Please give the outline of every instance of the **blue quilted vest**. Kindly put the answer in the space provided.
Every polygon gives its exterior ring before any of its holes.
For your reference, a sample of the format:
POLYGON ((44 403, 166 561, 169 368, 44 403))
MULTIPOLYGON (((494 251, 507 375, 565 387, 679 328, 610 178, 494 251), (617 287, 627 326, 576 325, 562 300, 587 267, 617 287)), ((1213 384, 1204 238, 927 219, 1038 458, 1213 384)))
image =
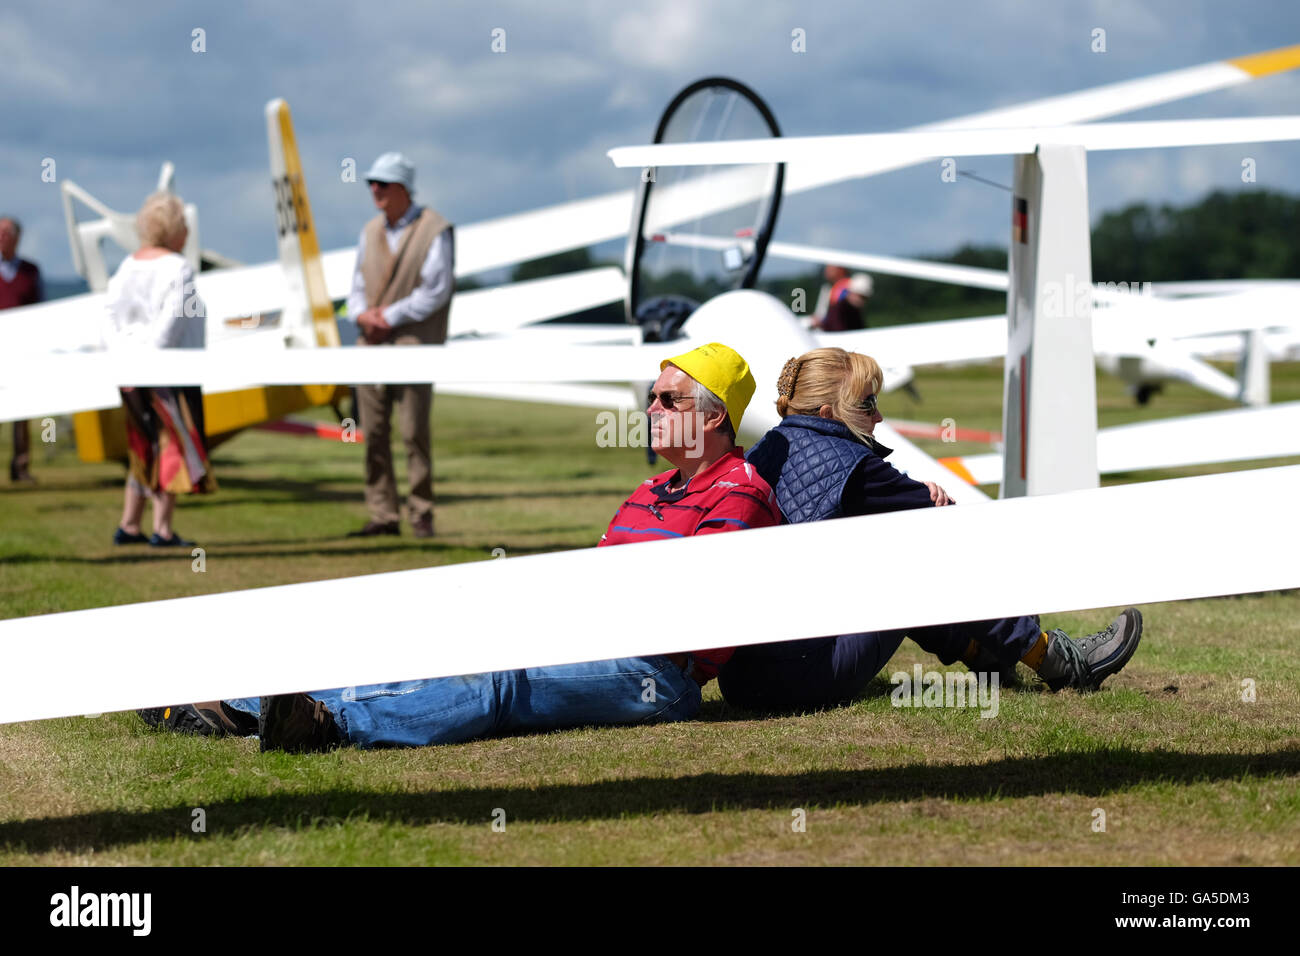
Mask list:
POLYGON ((847 426, 840 422, 808 415, 789 415, 748 451, 746 458, 775 491, 779 506, 786 523, 799 523, 843 516, 841 501, 845 485, 854 468, 866 457, 874 455, 884 458, 892 451, 879 443, 869 446, 860 441, 847 426))

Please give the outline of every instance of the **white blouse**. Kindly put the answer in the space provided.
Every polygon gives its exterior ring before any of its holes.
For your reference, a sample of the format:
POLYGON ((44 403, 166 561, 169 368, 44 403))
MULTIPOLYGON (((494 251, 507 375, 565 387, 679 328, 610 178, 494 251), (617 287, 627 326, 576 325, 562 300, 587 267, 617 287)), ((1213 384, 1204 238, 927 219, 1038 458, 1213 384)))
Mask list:
POLYGON ((206 309, 196 290, 194 273, 184 257, 174 252, 151 259, 126 258, 108 283, 102 337, 105 347, 204 348, 206 340, 206 309))

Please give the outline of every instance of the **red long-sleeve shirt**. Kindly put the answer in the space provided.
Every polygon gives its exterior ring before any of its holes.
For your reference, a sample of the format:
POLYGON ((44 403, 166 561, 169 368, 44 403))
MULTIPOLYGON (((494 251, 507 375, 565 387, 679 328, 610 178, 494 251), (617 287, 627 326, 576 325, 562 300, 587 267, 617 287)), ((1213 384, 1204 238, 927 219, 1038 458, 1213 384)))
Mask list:
MULTIPOLYGON (((782 521, 773 490, 751 465, 745 462, 742 448, 735 448, 689 480, 684 488, 669 493, 666 486, 680 473, 674 468, 644 481, 616 512, 598 546, 613 545, 777 525, 782 521)), ((693 652, 697 672, 711 679, 734 652, 734 648, 721 648, 693 652)))

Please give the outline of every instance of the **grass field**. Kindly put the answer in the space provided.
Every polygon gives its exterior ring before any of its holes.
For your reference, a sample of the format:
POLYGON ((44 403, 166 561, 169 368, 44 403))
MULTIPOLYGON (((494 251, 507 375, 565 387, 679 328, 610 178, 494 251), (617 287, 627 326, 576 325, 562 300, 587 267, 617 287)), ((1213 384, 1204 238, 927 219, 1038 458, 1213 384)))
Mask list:
MULTIPOLYGON (((1004 689, 996 719, 957 709, 895 709, 881 677, 852 707, 762 720, 724 704, 711 684, 699 721, 646 728, 588 729, 404 751, 341 750, 315 756, 261 755, 254 740, 207 740, 150 732, 133 713, 0 726, 0 864, 819 863, 964 864, 1300 864, 1300 590, 1144 606, 1146 634, 1132 663, 1095 695, 1004 689), (1256 700, 1242 700, 1246 679, 1254 681, 1256 700), (505 831, 492 828, 497 809, 504 811, 505 831), (206 830, 194 831, 195 810, 202 810, 206 830)), ((175 526, 206 548, 206 572, 192 572, 190 556, 111 546, 121 506, 121 467, 81 464, 67 439, 35 448, 36 488, 0 487, 0 618, 473 560, 593 545, 617 505, 648 472, 641 450, 596 448, 594 411, 442 398, 435 402, 436 539, 347 540, 344 534, 362 523, 360 446, 248 431, 213 453, 221 493, 181 503, 175 526)), ((922 405, 893 393, 881 405, 886 416, 1000 429, 1001 367, 986 366, 921 374, 922 405)), ((1229 407, 1226 403, 1177 386, 1139 410, 1112 379, 1098 378, 1101 425, 1229 407)), ((1115 609, 1087 609, 1045 620, 1078 635, 1107 623, 1115 609)), ((1206 560, 1232 561, 1232 529, 1216 525, 1207 501, 1206 560)), ((1273 400, 1300 400, 1300 363, 1273 367, 1273 400)), ((287 620, 267 623, 267 640, 308 640, 287 620)), ((908 641, 888 670, 932 662, 908 641)), ((1041 553, 1086 546, 1106 559, 1099 541, 1041 541, 1041 553)), ((985 449, 923 442, 944 455, 985 449)), ((1295 541, 1277 541, 1278 560, 1294 560, 1295 541)), ((740 615, 762 598, 758 589, 737 601, 740 615)), ((783 572, 755 568, 756 583, 783 572)), ((1143 473, 1116 482, 1175 476, 1143 473)), ((9 459, 7 426, 0 458, 9 459)))

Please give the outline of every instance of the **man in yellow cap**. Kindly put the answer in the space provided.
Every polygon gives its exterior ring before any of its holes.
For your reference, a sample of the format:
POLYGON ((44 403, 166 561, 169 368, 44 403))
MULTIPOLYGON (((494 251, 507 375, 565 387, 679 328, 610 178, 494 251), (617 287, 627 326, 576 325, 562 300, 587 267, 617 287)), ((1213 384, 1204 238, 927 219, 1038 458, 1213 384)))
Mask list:
MULTIPOLYGON (((726 647, 714 649, 270 697, 187 705, 169 711, 181 716, 166 723, 173 729, 208 734, 259 732, 262 750, 314 751, 348 743, 368 748, 450 743, 505 733, 536 732, 578 726, 629 724, 690 719, 700 709, 701 689, 733 652, 726 647)), ((682 537, 779 524, 781 519, 772 489, 745 460, 734 436, 756 387, 746 361, 726 345, 712 343, 664 362, 651 398, 652 447, 676 467, 644 481, 616 512, 598 546, 682 537)), ((664 597, 682 598, 682 577, 669 571, 650 583, 645 595, 652 608, 659 584, 664 597)), ((708 635, 708 641, 728 645, 745 642, 743 632, 708 635)), ((629 613, 638 613, 640 600, 629 596, 629 613)), ((680 616, 664 627, 682 626, 680 616)), ((700 636, 683 634, 683 644, 700 636)))
POLYGON ((649 412, 652 426, 651 447, 679 469, 684 480, 716 461, 734 447, 739 422, 755 390, 755 381, 745 360, 732 349, 719 343, 710 343, 661 363, 661 374, 652 388, 649 412), (690 414, 673 415, 674 404, 663 400, 663 396, 682 396, 690 414), (714 427, 705 427, 711 421, 714 427))

